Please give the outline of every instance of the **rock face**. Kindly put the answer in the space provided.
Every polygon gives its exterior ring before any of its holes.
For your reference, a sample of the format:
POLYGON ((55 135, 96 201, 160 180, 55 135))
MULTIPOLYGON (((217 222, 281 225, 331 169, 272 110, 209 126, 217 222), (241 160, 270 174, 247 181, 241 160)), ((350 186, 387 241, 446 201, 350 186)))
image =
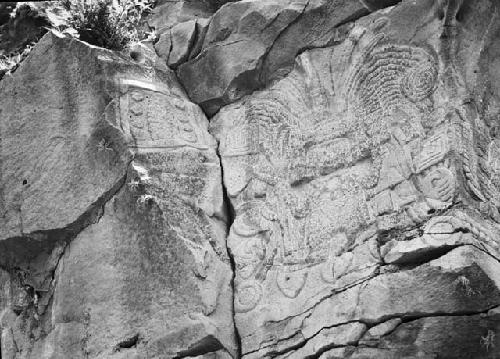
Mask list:
POLYGON ((271 81, 272 75, 279 76, 293 64, 293 60, 299 51, 309 47, 324 46, 341 35, 335 28, 353 17, 368 13, 364 5, 356 1, 325 1, 290 0, 260 1, 243 0, 223 6, 212 18, 199 55, 179 67, 178 74, 191 99, 201 105, 207 113, 213 114, 222 106, 236 100, 271 81))
POLYGON ((0 82, 2 157, 2 241, 1 264, 11 274, 2 280, 2 358, 159 358, 196 355, 218 351, 222 357, 236 354, 232 314, 231 270, 225 243, 226 217, 215 141, 207 131, 208 122, 201 110, 187 100, 171 72, 154 57, 144 54, 142 63, 50 33, 41 40, 31 56, 14 75, 0 82))
POLYGON ((341 44, 308 51, 298 56, 294 70, 278 83, 221 109, 211 122, 211 130, 219 140, 225 185, 236 215, 227 242, 236 264, 235 320, 241 339, 243 358, 316 358, 324 353, 325 357, 385 358, 442 357, 496 357, 498 322, 480 319, 492 308, 499 305, 498 198, 499 194, 496 129, 498 110, 497 93, 487 76, 494 69, 486 62, 498 32, 498 22, 491 12, 494 2, 409 2, 363 17, 353 24, 341 44), (374 328, 397 319, 398 323, 382 334, 374 328), (347 348, 327 354, 329 348, 347 348), (443 328, 454 326, 451 334, 443 328), (481 329, 470 334, 478 324, 481 329))
POLYGON ((247 0, 235 1, 159 1, 146 23, 160 35, 153 49, 137 46, 129 53, 116 53, 48 32, 14 74, 0 81, 0 358, 43 359, 266 358, 498 358, 500 354, 500 85, 500 9, 497 0, 402 0, 303 0, 247 0))

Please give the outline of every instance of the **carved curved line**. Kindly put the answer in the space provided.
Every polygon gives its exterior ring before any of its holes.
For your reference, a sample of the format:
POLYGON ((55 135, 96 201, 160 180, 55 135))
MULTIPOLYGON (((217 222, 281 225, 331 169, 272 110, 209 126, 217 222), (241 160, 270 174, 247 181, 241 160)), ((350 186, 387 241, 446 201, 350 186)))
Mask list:
POLYGON ((276 279, 277 281, 277 285, 280 290, 286 297, 290 298, 294 298, 298 296, 305 284, 308 273, 306 272, 295 273, 283 272, 279 272, 276 279), (295 282, 290 283, 291 279, 295 282))
POLYGON ((254 281, 243 283, 236 288, 235 303, 235 312, 242 313, 248 312, 255 308, 260 301, 262 297, 262 287, 258 282, 254 281), (242 301, 242 299, 246 299, 246 301, 242 301))

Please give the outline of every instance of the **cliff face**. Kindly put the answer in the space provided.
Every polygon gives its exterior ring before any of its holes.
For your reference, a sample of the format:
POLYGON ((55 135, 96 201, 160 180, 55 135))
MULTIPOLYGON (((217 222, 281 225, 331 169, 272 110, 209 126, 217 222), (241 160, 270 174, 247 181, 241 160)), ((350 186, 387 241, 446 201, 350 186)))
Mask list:
POLYGON ((0 295, 1 359, 127 358, 141 359, 166 358, 498 358, 500 354, 500 63, 500 10, 497 0, 424 0, 418 1, 288 0, 194 1, 159 1, 148 21, 160 34, 157 43, 118 53, 48 32, 13 74, 0 80, 0 295))

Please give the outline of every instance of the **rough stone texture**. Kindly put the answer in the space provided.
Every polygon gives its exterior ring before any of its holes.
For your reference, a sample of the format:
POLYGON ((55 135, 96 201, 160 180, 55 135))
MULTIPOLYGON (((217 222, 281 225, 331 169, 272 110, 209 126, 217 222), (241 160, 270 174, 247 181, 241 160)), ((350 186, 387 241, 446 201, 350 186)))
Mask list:
POLYGON ((174 26, 183 22, 194 20, 200 20, 209 18, 224 4, 239 0, 158 0, 151 14, 147 19, 147 23, 149 27, 154 28, 157 33, 161 34, 167 31, 174 26))
POLYGON ((481 315, 472 315, 468 316, 439 316, 428 318, 419 318, 400 325, 393 332, 382 338, 377 348, 361 348, 354 349, 340 357, 347 358, 373 358, 377 359, 416 358, 434 358, 437 354, 441 358, 497 358, 500 341, 496 334, 500 328, 500 322, 481 315))
MULTIPOLYGON (((482 350, 480 339, 486 331, 465 340, 473 322, 458 317, 485 313, 500 303, 498 224, 499 191, 496 136, 499 111, 498 92, 494 84, 498 67, 491 64, 499 27, 495 2, 438 2, 428 1, 408 1, 363 17, 350 26, 344 38, 329 48, 309 50, 298 56, 293 72, 271 86, 223 108, 212 120, 211 129, 219 141, 225 184, 235 215, 227 242, 235 262, 235 321, 241 340, 243 357, 319 357, 335 347, 361 347, 354 351, 337 350, 338 357, 384 357, 385 335, 367 332, 364 340, 379 349, 362 349, 362 335, 353 335, 337 345, 338 335, 322 335, 327 329, 350 323, 365 323, 369 328, 394 319, 403 320, 412 339, 389 338, 392 357, 427 357, 455 357, 462 350, 470 354, 475 346, 484 358, 493 353, 482 350), (450 322, 446 316, 457 316, 457 328, 426 346, 426 340, 450 322), (426 317, 445 316, 440 322, 426 317), (316 348, 306 355, 303 348, 316 348), (405 321, 422 318, 411 325, 405 321)), ((305 37, 314 32, 303 31, 305 37)))
POLYGON ((155 46, 156 51, 160 57, 164 59, 170 68, 176 68, 178 65, 186 60, 190 54, 190 51, 194 44, 196 32, 197 21, 191 20, 174 26, 167 32, 161 35, 160 39, 155 46))
POLYGON ((147 22, 149 26, 155 29, 158 34, 162 34, 169 31, 174 26, 180 23, 201 18, 208 18, 213 14, 213 10, 207 2, 203 1, 193 1, 179 0, 175 1, 165 0, 159 0, 157 3, 150 16, 148 17, 147 22))
POLYGON ((172 358, 217 353, 212 357, 225 358, 237 356, 232 316, 232 274, 225 244, 226 221, 219 160, 216 154, 216 142, 207 131, 208 122, 200 108, 187 100, 175 77, 159 59, 145 52, 132 58, 49 33, 38 44, 16 73, 0 82, 2 212, 0 265, 8 271, 1 273, 2 292, 0 296, 1 358, 43 358, 172 358))
POLYGON ((324 46, 342 35, 344 29, 335 30, 335 28, 351 19, 367 13, 366 7, 358 1, 294 0, 273 0, 259 1, 243 0, 223 6, 213 17, 203 43, 201 53, 195 58, 181 65, 178 72, 179 78, 185 87, 191 99, 202 106, 207 113, 213 114, 222 106, 232 102, 270 82, 272 75, 281 76, 293 62, 299 51, 316 46, 324 46))
POLYGON ((161 36, 154 49, 139 45, 119 54, 51 34, 43 38, 15 73, 0 80, 0 357, 12 359, 117 359, 184 358, 214 359, 311 358, 498 358, 500 354, 500 143, 498 138, 500 111, 500 8, 497 0, 334 0, 261 0, 223 1, 182 0, 160 1, 147 22, 161 36), (210 123, 196 103, 212 116, 210 123))

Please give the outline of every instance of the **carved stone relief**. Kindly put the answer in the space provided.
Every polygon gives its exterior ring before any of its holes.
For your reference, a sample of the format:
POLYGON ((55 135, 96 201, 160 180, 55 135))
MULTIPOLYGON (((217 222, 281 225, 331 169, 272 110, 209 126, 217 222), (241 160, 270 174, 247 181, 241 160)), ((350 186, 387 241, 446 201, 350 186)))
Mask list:
POLYGON ((435 44, 437 40, 402 41, 391 33, 391 18, 382 14, 353 28, 345 41, 333 47, 304 53, 297 58, 295 69, 285 78, 266 90, 258 92, 222 109, 211 122, 212 129, 219 141, 225 183, 236 214, 227 243, 236 263, 236 322, 241 324, 242 345, 250 352, 267 343, 279 343, 267 338, 266 327, 280 323, 291 331, 282 333, 283 337, 301 329, 290 324, 290 318, 314 309, 314 300, 342 291, 380 273, 386 263, 404 263, 436 249, 468 244, 497 255, 498 246, 494 237, 500 227, 496 223, 477 220, 483 214, 498 220, 498 141, 491 137, 474 104, 467 92, 456 69, 445 67, 444 50, 435 44), (459 206, 467 202, 475 212, 470 213, 459 206), (449 93, 457 93, 457 98, 449 98, 449 93))
POLYGON ((176 93, 165 84, 123 78, 119 79, 120 95, 120 126, 130 139, 130 146, 139 150, 184 147, 191 147, 202 150, 210 148, 214 146, 213 140, 203 131, 203 114, 198 107, 176 93))

